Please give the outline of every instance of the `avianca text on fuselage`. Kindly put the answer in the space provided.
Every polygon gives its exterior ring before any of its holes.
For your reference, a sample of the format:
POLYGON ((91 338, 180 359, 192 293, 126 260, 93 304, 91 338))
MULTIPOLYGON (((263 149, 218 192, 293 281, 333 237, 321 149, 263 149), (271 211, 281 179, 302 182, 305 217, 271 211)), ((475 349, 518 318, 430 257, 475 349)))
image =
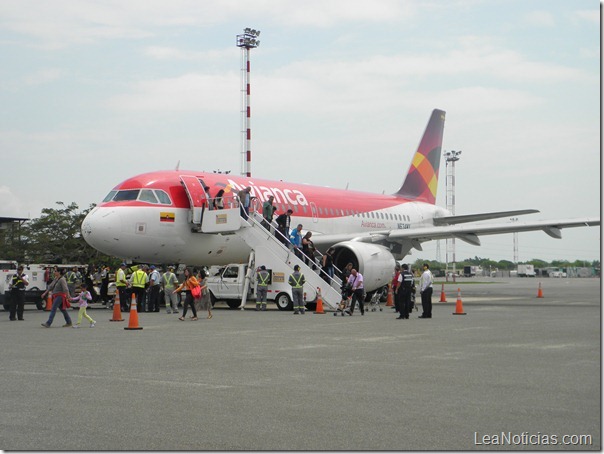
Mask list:
POLYGON ((227 179, 228 185, 238 191, 245 189, 246 187, 250 187, 252 196, 257 198, 262 202, 267 201, 270 196, 273 196, 275 203, 282 204, 282 203, 287 204, 303 206, 308 206, 309 204, 305 195, 298 189, 270 187, 262 186, 256 186, 254 182, 248 180, 247 186, 237 183, 231 179, 227 179))

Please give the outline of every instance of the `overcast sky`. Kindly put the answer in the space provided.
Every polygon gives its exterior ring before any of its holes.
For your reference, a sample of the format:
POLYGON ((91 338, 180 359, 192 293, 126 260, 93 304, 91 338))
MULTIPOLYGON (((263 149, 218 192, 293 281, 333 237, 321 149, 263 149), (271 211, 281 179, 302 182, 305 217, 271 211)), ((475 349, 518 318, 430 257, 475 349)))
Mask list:
MULTIPOLYGON (((118 183, 137 173, 179 167, 184 169, 241 171, 241 52, 234 37, 246 27, 261 30, 260 47, 251 53, 253 176, 390 194, 398 189, 433 108, 447 111, 443 149, 463 151, 457 166, 456 214, 530 208, 542 211, 526 219, 568 218, 600 215, 600 3, 595 0, 365 0, 250 1, 124 0, 1 0, 0 5, 0 148, 4 159, 0 184, 0 216, 36 217, 57 201, 78 203, 81 209, 98 202, 118 183)), ((519 234, 519 259, 598 259, 600 255, 600 228, 565 229, 561 241, 540 232, 519 234)), ((513 240, 510 234, 483 238, 482 248, 457 242, 457 260, 475 256, 513 260, 513 240)), ((436 241, 409 258, 436 259, 436 241)), ((445 163, 441 167, 438 203, 445 206, 445 163)), ((440 258, 444 261, 446 247, 442 241, 440 258)))

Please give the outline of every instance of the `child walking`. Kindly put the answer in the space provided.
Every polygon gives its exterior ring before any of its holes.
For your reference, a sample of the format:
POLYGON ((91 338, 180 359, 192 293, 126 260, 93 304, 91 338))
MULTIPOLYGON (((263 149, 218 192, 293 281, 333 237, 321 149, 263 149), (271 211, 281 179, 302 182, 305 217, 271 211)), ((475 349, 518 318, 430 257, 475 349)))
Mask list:
POLYGON ((79 302, 79 311, 78 316, 77 323, 73 325, 73 328, 79 328, 83 317, 85 317, 90 323, 91 328, 95 326, 96 322, 87 314, 86 309, 88 305, 88 301, 92 301, 91 293, 87 290, 87 286, 84 282, 81 286, 81 291, 78 297, 71 298, 72 303, 79 302))

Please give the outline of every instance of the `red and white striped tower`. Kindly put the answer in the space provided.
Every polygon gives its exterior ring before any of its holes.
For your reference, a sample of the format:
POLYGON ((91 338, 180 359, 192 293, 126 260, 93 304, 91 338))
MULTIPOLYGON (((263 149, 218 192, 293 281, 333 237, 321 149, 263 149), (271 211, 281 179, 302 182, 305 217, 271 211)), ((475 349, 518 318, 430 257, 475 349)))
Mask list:
POLYGON ((242 168, 241 175, 251 177, 251 118, 250 95, 251 91, 250 86, 250 49, 259 47, 260 41, 257 39, 261 31, 245 28, 243 34, 237 36, 237 46, 242 49, 242 64, 241 68, 242 76, 242 138, 242 168))

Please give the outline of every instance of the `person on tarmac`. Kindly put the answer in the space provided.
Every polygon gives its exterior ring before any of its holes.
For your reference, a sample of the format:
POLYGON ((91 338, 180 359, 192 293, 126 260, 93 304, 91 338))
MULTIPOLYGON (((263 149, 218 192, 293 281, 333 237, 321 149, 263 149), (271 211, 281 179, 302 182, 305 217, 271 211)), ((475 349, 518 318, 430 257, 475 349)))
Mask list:
POLYGON ((20 320, 24 320, 24 312, 25 292, 26 288, 29 284, 29 278, 24 272, 24 268, 21 264, 17 269, 17 273, 12 278, 9 284, 10 294, 10 305, 9 318, 11 321, 20 320))
POLYGON ((305 310, 303 288, 305 281, 305 276, 300 272, 300 268, 299 264, 294 266, 294 271, 289 277, 288 282, 292 289, 292 294, 294 313, 295 315, 300 314, 304 314, 305 310))
POLYGON ((399 315, 398 319, 409 319, 409 317, 411 306, 411 294, 414 282, 413 275, 409 271, 407 264, 402 264, 402 271, 399 276, 399 285, 397 289, 400 294, 401 294, 399 304, 399 315))
POLYGON ((433 290, 432 286, 434 281, 433 276, 429 268, 429 264, 425 263, 423 265, 424 271, 421 277, 420 282, 420 291, 422 303, 423 313, 418 317, 424 319, 428 318, 432 318, 432 301, 431 301, 433 290))
POLYGON ((262 265, 256 276, 257 280, 257 288, 256 311, 266 311, 268 286, 270 279, 270 273, 266 269, 265 265, 262 265))
POLYGON ((351 285, 351 289, 353 293, 352 300, 348 313, 350 315, 352 315, 354 311, 355 303, 358 302, 361 315, 364 315, 364 299, 365 295, 364 290, 363 275, 353 268, 347 282, 351 285))
POLYGON ((131 288, 136 298, 137 306, 137 312, 145 312, 145 305, 146 287, 149 282, 149 277, 146 271, 149 268, 145 265, 141 266, 131 275, 130 282, 131 288))
POLYGON ((70 296, 67 283, 62 271, 58 269, 55 269, 54 274, 54 280, 49 285, 46 291, 41 296, 43 300, 50 291, 52 295, 52 307, 47 322, 40 324, 46 328, 50 328, 55 316, 57 309, 60 310, 64 317, 65 321, 64 327, 72 327, 72 321, 67 311, 68 303, 68 299, 70 296))
POLYGON ((199 286, 199 283, 193 274, 190 268, 187 267, 184 272, 185 279, 183 283, 173 291, 176 293, 180 293, 184 289, 186 295, 183 304, 183 313, 179 320, 184 321, 186 316, 188 307, 190 306, 193 313, 193 319, 194 321, 198 320, 197 313, 194 302, 194 299, 191 290, 195 287, 199 286))

